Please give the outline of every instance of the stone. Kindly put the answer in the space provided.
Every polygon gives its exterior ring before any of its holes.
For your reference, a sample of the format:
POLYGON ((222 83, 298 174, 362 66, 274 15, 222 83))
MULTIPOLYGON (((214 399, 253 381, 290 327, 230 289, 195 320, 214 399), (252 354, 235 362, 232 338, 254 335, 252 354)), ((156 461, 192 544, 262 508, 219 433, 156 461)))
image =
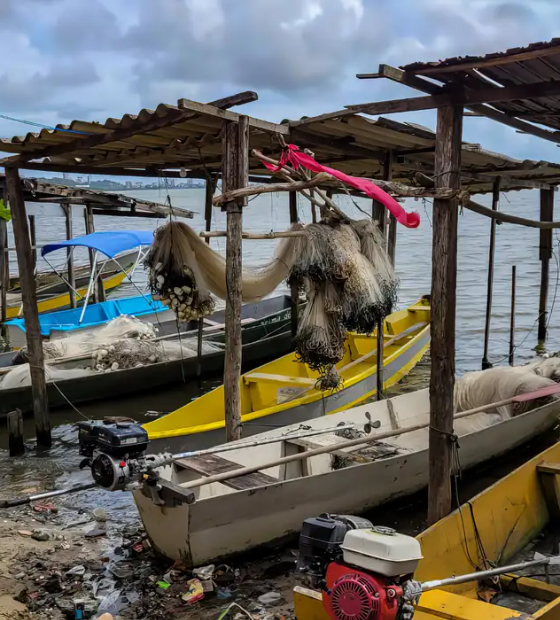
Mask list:
POLYGON ((105 510, 101 508, 95 508, 93 511, 93 516, 97 522, 106 522, 107 518, 107 515, 105 510))
POLYGON ((50 534, 48 531, 40 529, 34 529, 31 534, 31 538, 37 541, 44 542, 50 540, 50 534))
POLYGON ((105 526, 101 524, 97 524, 99 525, 95 525, 83 531, 86 538, 94 538, 104 536, 108 533, 105 526))
POLYGON ((284 599, 281 594, 274 592, 269 592, 258 597, 259 603, 263 605, 272 605, 277 604, 284 599))

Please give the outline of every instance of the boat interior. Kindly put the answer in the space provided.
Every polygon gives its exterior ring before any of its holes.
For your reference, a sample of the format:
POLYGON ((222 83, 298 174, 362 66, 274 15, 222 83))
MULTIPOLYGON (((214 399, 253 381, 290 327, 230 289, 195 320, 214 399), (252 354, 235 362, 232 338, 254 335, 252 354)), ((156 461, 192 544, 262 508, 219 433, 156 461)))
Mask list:
MULTIPOLYGON (((242 422, 249 422, 255 419, 293 408, 295 404, 301 405, 321 399, 325 393, 318 388, 319 373, 299 362, 293 352, 241 376, 241 400, 242 422)), ((180 436, 224 427, 224 408, 223 385, 166 416, 145 425, 151 439, 180 436)), ((396 360, 401 352, 416 339, 420 338, 429 329, 430 311, 429 300, 423 299, 410 307, 389 315, 384 322, 384 362, 385 366, 396 360)), ((343 389, 372 375, 376 369, 377 333, 371 336, 348 333, 344 357, 336 366, 342 380, 343 389)), ((386 374, 384 385, 388 387, 401 380, 415 362, 386 374)), ((360 401, 374 394, 374 390, 366 394, 360 401)))

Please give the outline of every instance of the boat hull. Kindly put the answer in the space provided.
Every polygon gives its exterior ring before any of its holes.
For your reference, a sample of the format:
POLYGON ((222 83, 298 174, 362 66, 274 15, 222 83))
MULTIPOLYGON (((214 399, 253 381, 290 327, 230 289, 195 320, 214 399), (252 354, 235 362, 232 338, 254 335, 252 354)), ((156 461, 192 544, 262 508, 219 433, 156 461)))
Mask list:
MULTIPOLYGON (((411 494, 428 486, 428 446, 416 451, 324 473, 280 481, 276 483, 239 491, 221 489, 189 506, 184 504, 173 508, 156 507, 140 490, 134 493, 141 517, 154 548, 159 554, 174 559, 184 558, 194 565, 200 565, 232 554, 239 553, 297 532, 305 518, 326 512, 358 514, 396 498, 411 494)), ((459 455, 462 468, 466 469, 508 452, 554 425, 560 412, 557 402, 519 416, 462 436, 459 445, 459 455)), ((340 413, 320 422, 334 425, 345 416, 340 413)), ((375 404, 369 408, 373 419, 377 418, 375 404)), ((364 414, 365 406, 352 411, 364 414)), ((427 390, 422 390, 423 398, 427 399, 427 390)))

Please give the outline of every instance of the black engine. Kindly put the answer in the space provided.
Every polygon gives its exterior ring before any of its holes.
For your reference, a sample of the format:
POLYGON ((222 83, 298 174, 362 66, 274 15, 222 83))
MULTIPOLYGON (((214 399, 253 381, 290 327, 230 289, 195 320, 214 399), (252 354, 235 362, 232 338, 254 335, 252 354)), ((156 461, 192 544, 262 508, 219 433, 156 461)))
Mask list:
POLYGON ((340 547, 348 530, 367 529, 374 527, 371 522, 360 517, 344 515, 331 515, 326 513, 317 517, 309 518, 304 521, 299 539, 299 554, 297 564, 297 570, 310 576, 315 586, 321 587, 327 567, 330 563, 339 559, 341 555, 340 547))
POLYGON ((79 453, 86 458, 81 463, 81 467, 91 467, 92 475, 97 484, 107 489, 112 490, 124 487, 132 477, 131 462, 143 456, 148 446, 148 434, 141 425, 130 422, 100 421, 79 422, 79 453))

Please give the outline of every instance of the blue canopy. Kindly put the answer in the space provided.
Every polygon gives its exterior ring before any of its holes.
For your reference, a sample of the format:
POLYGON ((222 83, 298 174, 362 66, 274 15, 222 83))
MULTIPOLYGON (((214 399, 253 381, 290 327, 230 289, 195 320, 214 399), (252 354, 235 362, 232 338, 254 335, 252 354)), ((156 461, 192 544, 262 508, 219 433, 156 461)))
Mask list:
POLYGON ((148 246, 152 244, 153 240, 153 232, 149 231, 139 231, 129 230, 127 231, 101 232, 96 232, 83 236, 72 239, 46 245, 42 248, 41 255, 43 256, 59 249, 81 246, 85 247, 98 251, 111 258, 120 253, 134 248, 140 246, 148 246))

